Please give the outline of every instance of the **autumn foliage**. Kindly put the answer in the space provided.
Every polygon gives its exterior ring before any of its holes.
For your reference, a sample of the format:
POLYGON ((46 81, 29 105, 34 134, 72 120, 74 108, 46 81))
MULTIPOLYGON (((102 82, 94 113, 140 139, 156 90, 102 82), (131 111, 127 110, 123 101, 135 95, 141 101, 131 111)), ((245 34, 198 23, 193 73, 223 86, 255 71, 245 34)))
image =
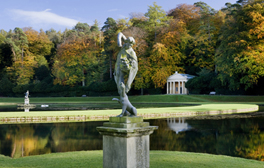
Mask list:
MULTIPOLYGON (((92 25, 78 22, 73 28, 62 31, 57 31, 53 29, 36 31, 31 28, 16 28, 8 32, 0 30, 0 67, 2 82, 13 83, 16 91, 22 90, 25 85, 36 86, 36 91, 41 91, 40 87, 75 86, 87 86, 113 81, 113 71, 117 54, 120 49, 117 45, 116 41, 117 33, 122 32, 126 37, 133 36, 137 44, 133 46, 138 58, 138 72, 132 87, 136 90, 154 88, 166 88, 166 79, 176 71, 193 75, 200 76, 195 81, 212 90, 219 90, 240 91, 256 87, 264 77, 264 39, 263 27, 264 21, 264 6, 261 0, 246 1, 241 0, 234 4, 226 3, 225 7, 218 11, 203 2, 197 2, 193 4, 180 4, 166 12, 156 2, 149 6, 147 13, 131 13, 131 18, 114 20, 108 16, 101 30, 97 21, 92 25), (202 80, 205 76, 212 76, 212 81, 202 80)), ((186 85, 191 90, 194 84, 186 85)))

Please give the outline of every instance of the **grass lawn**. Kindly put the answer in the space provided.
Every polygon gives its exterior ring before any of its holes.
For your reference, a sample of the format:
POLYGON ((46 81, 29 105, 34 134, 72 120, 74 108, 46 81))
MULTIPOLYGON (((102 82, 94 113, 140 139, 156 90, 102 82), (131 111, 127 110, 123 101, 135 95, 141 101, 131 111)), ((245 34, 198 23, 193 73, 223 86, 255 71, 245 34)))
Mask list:
MULTIPOLYGON (((158 103, 156 102, 165 103, 179 103, 202 102, 206 103, 219 102, 230 102, 259 103, 264 103, 264 96, 237 96, 215 95, 145 95, 143 96, 129 96, 129 100, 133 103, 133 102, 148 103, 158 103)), ((104 97, 30 97, 30 103, 85 103, 108 103, 112 102, 111 99, 118 96, 106 96, 104 97)), ((17 98, 2 97, 0 98, 0 102, 1 104, 10 103, 22 103, 24 102, 24 98, 17 98)))
MULTIPOLYGON (((204 104, 196 106, 175 107, 157 108, 144 108, 138 109, 138 114, 144 117, 149 118, 153 115, 154 118, 159 117, 167 117, 168 115, 183 116, 198 115, 221 114, 227 113, 246 112, 257 111, 258 107, 257 105, 249 104, 204 104)), ((8 118, 12 118, 18 117, 26 119, 32 117, 64 117, 68 118, 74 116, 85 116, 89 120, 93 120, 94 117, 98 118, 104 118, 104 116, 115 116, 121 113, 121 109, 111 109, 107 110, 87 110, 65 111, 48 111, 14 112, 0 112, 0 119, 8 118)))
MULTIPOLYGON (((170 168, 174 167, 187 168, 264 168, 264 162, 254 160, 232 157, 220 155, 215 155, 196 153, 168 151, 150 151, 150 168, 170 168)), ((35 156, 31 156, 15 159, 1 155, 0 156, 0 162, 1 168, 9 168, 13 167, 22 168, 68 168, 82 167, 97 168, 102 168, 103 160, 103 154, 102 150, 98 151, 83 151, 77 152, 55 153, 35 156)))
MULTIPOLYGON (((264 104, 264 96, 225 96, 213 95, 215 96, 207 95, 148 95, 144 96, 129 96, 130 100, 138 110, 138 114, 146 118, 159 118, 171 116, 189 116, 198 115, 221 114, 225 113, 248 112, 257 111, 258 106, 254 104, 264 104), (195 104, 198 106, 192 106, 176 107, 177 104, 195 104), (168 108, 165 103, 173 103, 168 105, 168 108)), ((18 118, 26 120, 30 118, 33 120, 33 117, 40 117, 36 120, 48 120, 47 117, 52 117, 58 119, 58 117, 62 117, 67 118, 79 116, 83 117, 87 120, 91 120, 106 119, 110 116, 115 116, 121 113, 121 106, 115 101, 111 101, 113 97, 53 97, 35 98, 34 97, 30 98, 30 104, 49 104, 50 106, 67 107, 73 107, 91 106, 105 108, 108 110, 68 110, 60 111, 56 110, 52 111, 37 111, 31 110, 27 113, 23 112, 0 112, 0 121, 6 118, 18 118), (120 108, 118 109, 110 109, 112 108, 120 108)), ((0 98, 0 106, 16 106, 16 104, 22 104, 24 100, 23 98, 0 98)))

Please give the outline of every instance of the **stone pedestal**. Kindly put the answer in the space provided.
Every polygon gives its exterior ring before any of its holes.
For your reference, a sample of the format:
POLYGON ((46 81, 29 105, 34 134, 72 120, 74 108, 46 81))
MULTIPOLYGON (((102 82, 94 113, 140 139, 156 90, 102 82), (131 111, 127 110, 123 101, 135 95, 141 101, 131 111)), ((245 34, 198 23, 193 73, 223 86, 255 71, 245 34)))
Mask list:
POLYGON ((29 105, 29 99, 27 98, 24 99, 24 104, 27 105, 29 105))
POLYGON ((143 117, 139 116, 134 117, 110 117, 109 122, 104 123, 102 127, 97 127, 97 129, 103 136, 103 167, 106 168, 149 168, 149 136, 154 130, 158 128, 157 126, 149 126, 149 122, 143 122, 143 117))

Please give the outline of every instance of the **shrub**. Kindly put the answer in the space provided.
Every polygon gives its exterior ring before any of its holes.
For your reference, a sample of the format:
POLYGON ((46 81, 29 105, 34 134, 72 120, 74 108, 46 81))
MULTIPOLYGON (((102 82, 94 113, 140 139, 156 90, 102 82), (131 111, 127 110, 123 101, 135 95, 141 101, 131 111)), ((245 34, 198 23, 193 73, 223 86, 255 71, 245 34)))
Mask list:
POLYGON ((12 93, 13 83, 6 77, 8 76, 4 76, 0 81, 0 93, 4 96, 12 95, 12 93))

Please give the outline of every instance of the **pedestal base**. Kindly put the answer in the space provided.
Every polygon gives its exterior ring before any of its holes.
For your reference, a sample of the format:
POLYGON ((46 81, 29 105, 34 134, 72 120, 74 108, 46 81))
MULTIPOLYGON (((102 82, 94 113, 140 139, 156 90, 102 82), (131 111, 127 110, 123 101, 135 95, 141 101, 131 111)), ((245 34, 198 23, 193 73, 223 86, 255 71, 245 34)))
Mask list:
POLYGON ((143 117, 110 117, 110 122, 104 123, 104 127, 97 127, 97 129, 103 136, 103 167, 106 168, 149 168, 149 136, 158 126, 149 126, 149 123, 143 121, 143 117))
POLYGON ((25 105, 29 105, 29 99, 26 99, 25 97, 24 103, 25 105))

